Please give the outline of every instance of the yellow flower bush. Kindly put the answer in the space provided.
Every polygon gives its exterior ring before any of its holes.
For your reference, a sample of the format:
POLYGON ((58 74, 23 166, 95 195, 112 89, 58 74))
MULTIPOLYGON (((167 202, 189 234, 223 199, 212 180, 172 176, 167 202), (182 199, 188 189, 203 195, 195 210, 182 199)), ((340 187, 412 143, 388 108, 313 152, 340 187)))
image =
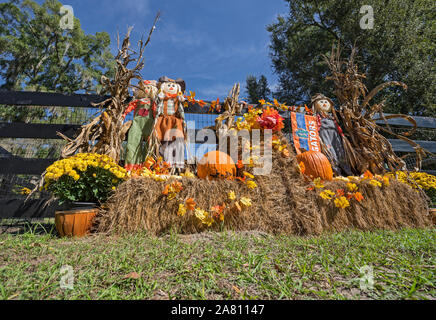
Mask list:
POLYGON ((411 172, 397 171, 397 172, 386 175, 392 178, 396 178, 400 182, 407 184, 415 189, 420 189, 424 190, 431 200, 433 204, 436 204, 436 176, 422 172, 411 172))
POLYGON ((45 189, 53 193, 54 196, 59 199, 61 203, 66 202, 82 201, 89 202, 105 202, 110 194, 127 176, 126 170, 118 165, 113 159, 106 155, 95 154, 91 153, 80 153, 68 158, 57 161, 47 168, 44 178, 45 182, 45 189))

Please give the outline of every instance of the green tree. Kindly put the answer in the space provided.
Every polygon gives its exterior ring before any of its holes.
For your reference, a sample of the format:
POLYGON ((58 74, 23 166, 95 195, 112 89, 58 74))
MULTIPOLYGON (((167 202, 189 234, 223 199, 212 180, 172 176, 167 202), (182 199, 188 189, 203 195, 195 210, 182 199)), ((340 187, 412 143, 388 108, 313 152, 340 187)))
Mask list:
MULTIPOLYGON (((80 20, 74 17, 73 29, 62 28, 60 9, 62 5, 58 0, 46 0, 42 5, 30 0, 12 0, 0 4, 0 81, 2 89, 17 90, 71 93, 76 92, 101 93, 100 77, 104 75, 111 79, 116 66, 110 50, 110 36, 105 32, 100 32, 93 35, 86 35, 81 27, 80 20)), ((47 123, 76 123, 80 124, 86 122, 90 116, 86 109, 82 108, 0 106, 0 121, 13 121, 47 123)), ((57 157, 64 142, 51 140, 3 139, 0 144, 15 155, 33 157, 57 157)))
POLYGON ((409 88, 407 92, 395 87, 383 90, 377 97, 379 101, 386 100, 385 112, 411 113, 417 115, 436 115, 436 44, 435 40, 436 28, 436 2, 432 0, 397 1, 377 0, 285 0, 289 6, 289 15, 279 16, 275 22, 267 27, 271 37, 271 55, 273 67, 279 78, 279 88, 277 95, 280 100, 292 104, 308 101, 313 94, 321 92, 334 98, 333 83, 325 79, 330 73, 322 58, 323 54, 329 56, 333 44, 340 42, 343 48, 345 58, 354 44, 359 50, 359 66, 367 75, 365 82, 369 90, 382 82, 395 80, 405 82, 409 88), (359 13, 363 5, 372 5, 374 16, 373 29, 361 29, 360 22, 368 12, 359 13))
POLYGON ((30 0, 11 0, 0 5, 0 76, 4 82, 2 88, 13 90, 50 91, 69 93, 80 91, 91 92, 99 92, 100 88, 99 81, 102 75, 111 75, 114 69, 113 57, 110 51, 110 36, 105 32, 99 32, 94 35, 86 35, 81 28, 80 21, 75 16, 72 29, 62 28, 60 9, 62 5, 58 0, 46 0, 42 5, 30 0))
POLYGON ((263 75, 261 75, 258 80, 254 75, 249 75, 246 80, 246 90, 248 97, 248 103, 253 104, 257 104, 259 100, 263 99, 266 101, 270 101, 271 97, 271 91, 268 86, 268 82, 266 77, 263 75))

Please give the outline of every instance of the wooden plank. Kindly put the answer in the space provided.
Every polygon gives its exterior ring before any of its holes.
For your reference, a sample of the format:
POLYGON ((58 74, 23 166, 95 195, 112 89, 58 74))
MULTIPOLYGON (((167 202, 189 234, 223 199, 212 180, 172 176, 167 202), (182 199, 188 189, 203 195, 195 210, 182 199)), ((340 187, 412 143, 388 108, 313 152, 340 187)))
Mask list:
POLYGON ((80 127, 80 125, 58 124, 44 124, 22 123, 15 122, 11 123, 0 122, 0 138, 19 138, 42 139, 62 139, 55 133, 58 132, 62 133, 68 137, 73 138, 74 134, 80 127))
POLYGON ((9 218, 26 218, 30 219, 37 218, 47 218, 54 217, 55 211, 65 209, 65 206, 61 206, 55 201, 49 205, 45 206, 47 199, 29 199, 26 203, 24 200, 26 199, 0 199, 0 219, 9 218))
MULTIPOLYGON (((417 123, 418 128, 425 128, 436 129, 436 118, 417 116, 412 116, 413 118, 417 123)), ((408 121, 402 118, 397 118, 393 119, 388 119, 388 121, 389 125, 396 126, 400 126, 413 127, 413 125, 408 121)), ((374 122, 378 123, 376 124, 384 124, 384 120, 378 120, 374 122)), ((377 119, 380 117, 377 115, 373 117, 377 119)), ((391 115, 389 114, 385 114, 385 116, 391 115)))
POLYGON ((0 158, 10 158, 14 156, 8 151, 2 147, 0 145, 0 158))
POLYGON ((0 158, 0 174, 21 174, 38 175, 42 173, 50 165, 58 159, 43 159, 23 158, 15 157, 13 158, 0 158))
POLYGON ((97 103, 105 100, 110 97, 92 94, 68 94, 58 93, 38 92, 18 91, 0 90, 0 104, 26 106, 54 106, 77 107, 93 107, 90 103, 97 103))
MULTIPOLYGON (((10 123, 0 122, 0 138, 17 138, 40 139, 63 139, 55 133, 60 132, 64 134, 68 137, 72 138, 76 132, 80 127, 80 125, 54 124, 40 124, 18 123, 10 123)), ((194 139, 202 129, 191 130, 193 129, 188 129, 188 133, 191 141, 194 141, 194 139)), ((212 141, 203 141, 203 139, 197 139, 196 143, 206 143, 210 144, 215 142, 212 141)), ((125 139, 127 140, 127 134, 125 139)))
MULTIPOLYGON (((33 106, 48 106, 71 107, 83 107, 94 108, 91 104, 101 102, 111 97, 92 94, 68 94, 58 93, 38 92, 18 91, 0 90, 0 105, 33 106)), ((186 111, 187 113, 202 114, 208 114, 209 106, 202 107, 197 104, 190 104, 186 111)), ((205 101, 207 103, 211 102, 205 101)))
MULTIPOLYGON (((399 139, 388 139, 391 144, 395 152, 415 152, 415 151, 411 145, 404 141, 399 139)), ((425 141, 417 140, 415 142, 425 149, 433 153, 436 153, 436 141, 425 141)))

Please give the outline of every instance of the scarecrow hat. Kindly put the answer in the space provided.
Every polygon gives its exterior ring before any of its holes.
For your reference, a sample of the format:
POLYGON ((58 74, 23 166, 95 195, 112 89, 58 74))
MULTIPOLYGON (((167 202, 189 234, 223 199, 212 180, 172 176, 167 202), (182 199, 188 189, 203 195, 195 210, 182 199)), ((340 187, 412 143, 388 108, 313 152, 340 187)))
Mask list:
POLYGON ((160 88, 161 84, 167 82, 173 82, 179 84, 181 88, 182 94, 185 91, 186 85, 184 80, 180 78, 179 78, 175 80, 167 77, 168 76, 164 76, 160 78, 159 77, 158 84, 158 88, 160 88))
POLYGON ((320 93, 315 94, 317 95, 312 96, 311 101, 311 108, 314 108, 315 103, 320 100, 328 100, 333 108, 334 104, 334 103, 331 99, 320 93))
POLYGON ((157 87, 157 81, 155 80, 141 80, 139 83, 139 85, 151 85, 157 87))

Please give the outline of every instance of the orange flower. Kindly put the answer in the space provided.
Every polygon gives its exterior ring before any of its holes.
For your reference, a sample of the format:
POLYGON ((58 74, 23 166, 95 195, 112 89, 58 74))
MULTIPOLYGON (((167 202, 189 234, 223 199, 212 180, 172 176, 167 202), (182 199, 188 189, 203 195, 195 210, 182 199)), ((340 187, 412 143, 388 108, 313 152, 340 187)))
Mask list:
POLYGON ((344 196, 345 193, 343 189, 338 189, 337 192, 337 196, 341 196, 339 197, 344 196))
POLYGON ((355 199, 359 202, 360 202, 364 199, 363 195, 359 192, 355 192, 354 195, 355 199))
POLYGON ((283 119, 279 114, 278 111, 273 108, 267 107, 263 112, 261 116, 256 119, 256 121, 260 126, 261 128, 266 129, 271 129, 274 131, 280 131, 284 128, 283 119))
POLYGON ((193 198, 188 198, 185 203, 186 204, 186 208, 191 211, 193 211, 195 209, 196 203, 193 198))

